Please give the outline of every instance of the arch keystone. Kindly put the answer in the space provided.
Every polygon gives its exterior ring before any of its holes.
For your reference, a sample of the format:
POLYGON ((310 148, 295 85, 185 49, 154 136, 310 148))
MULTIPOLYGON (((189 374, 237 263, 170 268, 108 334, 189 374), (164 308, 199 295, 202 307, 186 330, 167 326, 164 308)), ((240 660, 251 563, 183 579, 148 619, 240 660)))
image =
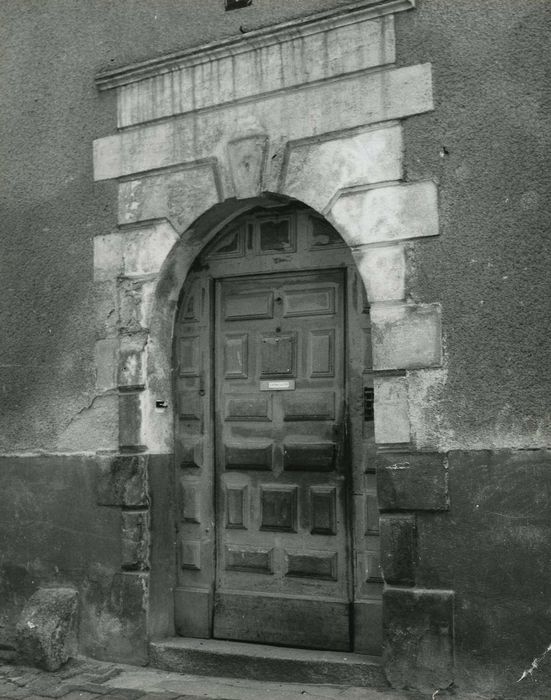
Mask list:
POLYGON ((268 136, 262 132, 238 137, 230 141, 227 146, 228 162, 236 197, 242 199, 258 196, 261 192, 268 147, 268 136))

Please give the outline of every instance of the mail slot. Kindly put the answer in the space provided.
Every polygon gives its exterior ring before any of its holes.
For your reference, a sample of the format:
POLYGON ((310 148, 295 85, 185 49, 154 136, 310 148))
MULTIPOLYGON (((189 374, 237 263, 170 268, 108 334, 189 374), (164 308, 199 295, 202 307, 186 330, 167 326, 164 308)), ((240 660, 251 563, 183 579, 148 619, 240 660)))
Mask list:
POLYGON ((295 390, 295 379, 291 380, 264 380, 260 381, 260 391, 284 391, 295 390))

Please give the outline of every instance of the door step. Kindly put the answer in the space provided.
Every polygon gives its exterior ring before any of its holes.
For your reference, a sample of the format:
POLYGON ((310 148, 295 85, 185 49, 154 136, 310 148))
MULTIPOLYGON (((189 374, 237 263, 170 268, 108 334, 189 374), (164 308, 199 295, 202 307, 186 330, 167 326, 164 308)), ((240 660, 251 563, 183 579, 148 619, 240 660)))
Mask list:
POLYGON ((342 652, 332 652, 206 639, 197 639, 177 637, 150 642, 150 666, 169 671, 205 676, 237 678, 290 683, 326 684, 342 684, 361 687, 384 688, 388 686, 378 657, 342 652))

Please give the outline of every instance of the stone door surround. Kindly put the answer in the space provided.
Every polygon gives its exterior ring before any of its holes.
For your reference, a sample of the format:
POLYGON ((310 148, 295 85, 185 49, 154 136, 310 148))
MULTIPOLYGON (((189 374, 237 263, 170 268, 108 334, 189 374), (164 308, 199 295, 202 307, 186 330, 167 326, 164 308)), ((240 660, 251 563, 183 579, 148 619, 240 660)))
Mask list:
MULTIPOLYGON (((415 512, 448 509, 445 455, 421 450, 416 437, 423 430, 412 411, 418 385, 428 392, 433 370, 443 366, 440 304, 412 302, 408 295, 409 253, 415 239, 438 236, 437 188, 433 180, 409 182, 404 176, 402 118, 433 110, 431 65, 395 66, 394 13, 413 8, 411 0, 359 0, 341 8, 100 75, 96 80, 99 90, 117 90, 118 133, 94 141, 94 179, 118 181, 118 231, 95 238, 94 259, 100 337, 97 342, 98 376, 118 389, 119 455, 111 460, 118 470, 147 471, 148 455, 171 455, 174 437, 171 392, 172 341, 176 306, 189 268, 200 251, 224 225, 253 206, 288 200, 301 200, 330 221, 350 247, 367 290, 373 331, 373 366, 375 373, 375 435, 381 452, 378 472, 383 571, 386 584, 384 597, 385 665, 391 682, 407 667, 423 677, 423 664, 439 665, 445 685, 452 680, 453 592, 415 588, 416 537, 415 512)), ((124 502, 127 577, 139 577, 146 612, 149 580, 148 516, 142 493, 137 504, 124 502)))

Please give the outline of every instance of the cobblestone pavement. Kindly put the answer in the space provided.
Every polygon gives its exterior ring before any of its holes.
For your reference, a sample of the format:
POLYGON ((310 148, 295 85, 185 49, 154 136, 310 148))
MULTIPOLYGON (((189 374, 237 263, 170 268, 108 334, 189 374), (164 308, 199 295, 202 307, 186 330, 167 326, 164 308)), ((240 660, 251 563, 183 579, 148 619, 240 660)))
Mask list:
POLYGON ((54 698, 63 698, 63 700, 92 700, 101 698, 107 700, 177 700, 194 700, 200 697, 204 700, 206 696, 199 696, 176 692, 150 692, 146 689, 112 687, 106 683, 122 675, 128 667, 97 662, 86 659, 71 659, 66 665, 56 672, 47 672, 28 667, 9 665, 0 665, 0 700, 48 700, 54 698))
MULTIPOLYGON (((47 672, 27 667, 0 663, 0 700, 48 700, 56 697, 65 700, 260 700, 441 700, 451 697, 445 692, 423 694, 363 688, 339 685, 313 685, 251 681, 244 679, 214 678, 179 674, 155 669, 99 662, 84 658, 72 659, 57 672, 47 672)), ((483 700, 480 695, 461 695, 452 691, 455 700, 483 700)))

